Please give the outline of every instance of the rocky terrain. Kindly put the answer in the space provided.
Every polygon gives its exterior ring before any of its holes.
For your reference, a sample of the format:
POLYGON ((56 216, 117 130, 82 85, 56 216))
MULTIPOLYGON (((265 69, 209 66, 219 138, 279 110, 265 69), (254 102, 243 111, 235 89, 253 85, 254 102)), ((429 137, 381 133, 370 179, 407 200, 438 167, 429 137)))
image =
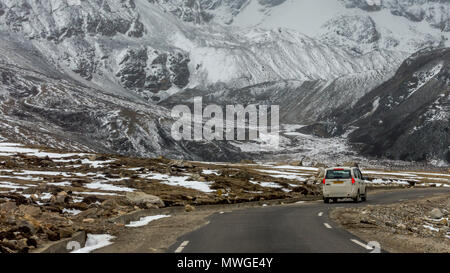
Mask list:
MULTIPOLYGON (((0 147, 0 252, 27 252, 41 248, 49 242, 71 237, 77 231, 84 231, 90 234, 114 234, 124 228, 123 223, 116 224, 111 219, 143 209, 154 209, 180 207, 190 211, 200 206, 218 204, 222 205, 272 200, 312 198, 321 199, 321 182, 325 165, 307 166, 307 162, 260 163, 245 161, 238 163, 209 163, 193 161, 170 160, 162 157, 157 159, 134 158, 108 154, 97 154, 90 152, 71 152, 35 147, 28 147, 15 143, 1 142, 0 147)), ((450 187, 450 172, 393 171, 364 169, 363 173, 374 188, 433 187, 450 187)))
POLYGON ((196 206, 216 204, 229 204, 253 201, 311 196, 320 197, 320 191, 315 180, 316 168, 306 168, 299 174, 281 169, 272 170, 270 165, 237 164, 233 165, 178 161, 166 159, 142 159, 87 153, 70 153, 34 148, 28 148, 14 143, 2 143, 0 158, 0 252, 27 252, 42 246, 47 242, 70 237, 77 231, 85 231, 91 234, 113 234, 124 225, 118 226, 107 220, 140 209, 171 207, 185 207, 189 211, 196 206))
POLYGON ((398 204, 369 206, 362 208, 338 208, 332 212, 331 217, 338 222, 344 227, 367 241, 378 241, 384 250, 395 252, 401 252, 405 253, 412 252, 425 253, 429 252, 434 253, 440 252, 449 253, 450 233, 450 223, 448 218, 450 209, 450 196, 443 197, 433 197, 425 199, 405 202, 398 204))

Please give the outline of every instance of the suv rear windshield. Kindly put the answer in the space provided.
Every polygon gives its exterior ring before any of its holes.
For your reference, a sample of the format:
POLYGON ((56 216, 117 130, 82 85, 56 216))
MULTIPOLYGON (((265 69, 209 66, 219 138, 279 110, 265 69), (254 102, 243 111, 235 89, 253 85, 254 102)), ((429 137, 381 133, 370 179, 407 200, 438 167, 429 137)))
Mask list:
POLYGON ((326 179, 349 179, 351 178, 351 174, 350 170, 329 170, 326 175, 326 179))

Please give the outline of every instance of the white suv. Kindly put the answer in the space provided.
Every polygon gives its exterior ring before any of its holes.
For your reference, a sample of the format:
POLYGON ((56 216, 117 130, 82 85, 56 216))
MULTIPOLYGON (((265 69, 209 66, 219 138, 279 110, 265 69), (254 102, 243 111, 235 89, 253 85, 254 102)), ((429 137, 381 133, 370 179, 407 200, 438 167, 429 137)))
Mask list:
POLYGON ((338 199, 348 198, 352 198, 354 202, 367 201, 367 194, 366 183, 359 168, 355 167, 336 167, 334 168, 329 168, 325 170, 325 176, 323 180, 323 194, 325 203, 329 203, 330 199, 333 199, 333 202, 337 202, 338 199))

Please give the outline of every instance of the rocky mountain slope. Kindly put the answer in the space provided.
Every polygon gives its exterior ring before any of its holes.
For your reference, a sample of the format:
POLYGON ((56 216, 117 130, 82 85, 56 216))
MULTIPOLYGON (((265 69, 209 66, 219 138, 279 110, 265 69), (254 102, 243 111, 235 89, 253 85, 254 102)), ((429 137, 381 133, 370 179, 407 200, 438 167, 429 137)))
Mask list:
POLYGON ((147 102, 138 97, 125 93, 121 95, 112 94, 104 89, 91 87, 83 82, 70 77, 66 73, 59 71, 28 43, 8 39, 0 38, 2 47, 0 51, 0 138, 32 145, 38 145, 69 150, 88 151, 95 151, 152 157, 163 155, 173 158, 183 158, 221 160, 225 161, 242 159, 237 150, 223 143, 203 142, 196 143, 176 142, 171 138, 171 128, 173 120, 168 109, 147 102))
POLYGON ((393 78, 373 90, 366 95, 349 111, 338 113, 336 123, 359 127, 350 136, 350 141, 360 146, 362 152, 366 154, 410 161, 426 161, 444 165, 450 163, 450 140, 449 136, 450 122, 450 48, 435 50, 424 50, 413 55, 404 62, 393 78))

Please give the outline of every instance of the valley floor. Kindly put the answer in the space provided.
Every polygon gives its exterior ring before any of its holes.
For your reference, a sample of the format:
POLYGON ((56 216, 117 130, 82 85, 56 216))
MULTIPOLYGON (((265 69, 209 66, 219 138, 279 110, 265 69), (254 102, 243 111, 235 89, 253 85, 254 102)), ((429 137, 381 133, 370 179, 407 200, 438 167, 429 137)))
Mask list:
MULTIPOLYGON (((298 161, 280 162, 254 162, 248 161, 237 163, 191 162, 161 158, 156 159, 134 158, 113 155, 51 150, 40 147, 27 147, 20 144, 2 142, 0 146, 0 252, 25 252, 38 250, 48 243, 70 237, 78 231, 84 231, 93 238, 93 234, 113 236, 128 228, 144 225, 152 221, 171 221, 167 213, 163 210, 172 208, 189 212, 207 205, 229 205, 253 202, 270 202, 270 200, 302 200, 321 199, 321 182, 320 173, 325 165, 319 163, 307 166, 298 161), (113 220, 141 210, 151 210, 150 215, 142 215, 142 218, 119 222, 113 220)), ((368 177, 371 187, 378 188, 439 187, 445 188, 450 186, 450 173, 412 170, 393 171, 385 169, 363 169, 363 173, 368 177)), ((192 226, 201 225, 202 221, 186 216, 192 226)))

